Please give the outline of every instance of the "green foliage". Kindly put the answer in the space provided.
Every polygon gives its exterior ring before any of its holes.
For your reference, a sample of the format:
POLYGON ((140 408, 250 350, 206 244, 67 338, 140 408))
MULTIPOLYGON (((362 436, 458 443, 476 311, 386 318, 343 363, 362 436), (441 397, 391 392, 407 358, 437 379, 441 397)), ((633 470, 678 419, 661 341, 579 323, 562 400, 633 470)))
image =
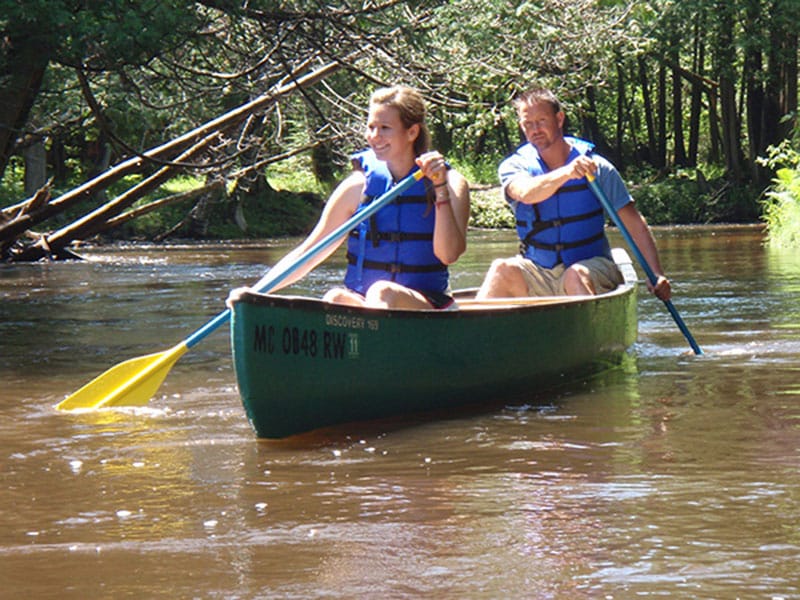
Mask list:
POLYGON ((142 64, 171 45, 179 43, 187 33, 197 29, 199 13, 194 2, 179 0, 105 0, 101 2, 87 2, 80 0, 1 0, 0 5, 2 30, 14 37, 25 32, 29 35, 35 35, 61 62, 73 65, 84 65, 97 69, 124 64, 142 64))
MULTIPOLYGON (((287 197, 307 192, 323 198, 348 169, 347 154, 362 146, 366 98, 376 86, 403 82, 420 88, 428 99, 429 123, 437 148, 478 188, 496 184, 496 164, 520 140, 510 101, 516 92, 535 84, 551 86, 564 102, 575 133, 583 130, 628 176, 634 198, 651 223, 741 221, 757 217, 756 195, 749 187, 733 187, 726 178, 749 177, 752 165, 745 159, 728 173, 674 169, 678 124, 699 133, 697 158, 717 161, 726 152, 747 156, 749 94, 748 82, 771 90, 772 38, 785 29, 778 20, 794 23, 799 3, 758 0, 633 0, 529 0, 510 3, 504 0, 408 0, 399 2, 258 0, 248 2, 165 0, 88 2, 81 0, 0 0, 0 40, 34 37, 53 59, 24 133, 60 142, 70 174, 56 185, 62 189, 82 181, 104 165, 95 147, 105 143, 112 151, 111 162, 166 141, 267 91, 305 60, 310 64, 335 59, 347 66, 318 84, 284 98, 240 127, 223 132, 211 152, 196 159, 215 166, 194 170, 196 177, 230 177, 244 167, 325 139, 324 152, 306 153, 267 167, 270 187, 287 192, 284 205, 273 198, 246 198, 239 206, 253 233, 259 221, 285 220, 287 229, 298 231, 307 225, 306 201, 287 197), (73 65, 85 66, 90 87, 116 140, 110 142, 81 95, 73 65), (740 97, 738 113, 730 121, 710 120, 711 108, 723 113, 719 74, 728 74, 728 99, 740 97), (713 84, 719 103, 703 92, 701 121, 690 121, 689 90, 713 84), (626 167, 647 159, 644 149, 658 157, 659 171, 630 172, 626 167), (300 214, 297 223, 279 211, 291 204, 300 214), (673 85, 683 92, 682 105, 673 110, 673 85), (765 60, 746 63, 755 48, 765 60), (644 116, 653 117, 649 131, 644 116)), ((510 212, 495 190, 476 189, 472 225, 483 227, 508 226, 510 212)), ((180 220, 191 206, 175 206, 142 218, 142 229, 158 232, 180 220)), ((0 199, 19 202, 20 168, 16 161, 0 186, 0 199)), ((237 201, 222 200, 213 208, 220 225, 241 236, 232 214, 237 201)), ((784 161, 793 148, 777 146, 784 161)), ((112 198, 126 182, 106 192, 112 198)), ((780 52, 796 53, 796 44, 780 52)))
MULTIPOLYGON (((773 170, 784 168, 794 169, 800 166, 800 123, 796 123, 792 136, 786 139, 782 140, 779 144, 771 146, 767 149, 767 156, 758 159, 758 163, 773 170)), ((790 115, 787 119, 796 118, 796 115, 790 115)))
POLYGON ((455 158, 447 161, 468 180, 471 184, 496 185, 498 180, 497 169, 503 158, 501 154, 495 155, 484 155, 471 160, 466 160, 455 158))
POLYGON ((800 169, 783 168, 778 171, 772 189, 767 192, 764 207, 763 219, 767 223, 768 241, 772 246, 780 248, 800 248, 800 169))
POLYGON ((410 47, 401 54, 409 63, 425 64, 430 73, 422 79, 422 86, 435 101, 431 112, 434 132, 443 131, 448 135, 437 135, 437 147, 450 157, 458 156, 471 163, 488 154, 504 155, 517 144, 518 132, 510 101, 518 92, 535 84, 551 86, 569 105, 579 105, 587 85, 603 86, 615 63, 613 51, 624 52, 636 48, 641 28, 629 27, 626 3, 609 1, 600 4, 593 0, 577 0, 573 2, 547 1, 508 2, 503 0, 460 0, 456 2, 444 2, 432 13, 431 26, 420 28, 410 47))
POLYGON ((639 210, 647 219, 650 224, 688 224, 722 222, 751 222, 758 217, 755 206, 752 199, 757 196, 757 191, 747 186, 733 186, 724 178, 708 179, 699 171, 677 170, 668 176, 660 177, 653 175, 649 176, 644 172, 636 173, 628 186, 639 210))
POLYGON ((497 229, 506 229, 515 227, 515 221, 513 213, 508 204, 503 198, 499 186, 484 186, 471 190, 471 205, 469 226, 474 228, 497 229))
POLYGON ((792 137, 768 149, 767 156, 761 159, 760 163, 772 169, 777 169, 775 178, 763 201, 763 220, 767 223, 768 241, 772 246, 782 248, 800 248, 800 124, 796 124, 792 137))
MULTIPOLYGON (((777 172, 770 188, 766 193, 762 202, 763 213, 762 218, 767 225, 768 242, 771 246, 779 248, 800 248, 800 123, 795 121, 792 135, 778 144, 768 147, 766 156, 759 159, 760 164, 777 172)), ((795 119, 797 115, 788 115, 785 120, 795 119)))
POLYGON ((273 189, 296 193, 311 193, 326 198, 332 191, 332 187, 321 182, 315 177, 310 159, 306 154, 271 165, 267 172, 267 178, 273 189))
POLYGON ((321 204, 318 197, 311 194, 274 191, 266 195, 245 198, 239 206, 223 201, 217 202, 212 205, 209 217, 210 226, 206 237, 213 239, 269 238, 273 237, 306 235, 318 219, 321 212, 321 204), (243 218, 247 230, 242 229, 239 224, 243 218))
POLYGON ((22 158, 18 156, 14 156, 9 163, 4 176, 0 181, 0 208, 14 204, 24 198, 24 164, 22 158))

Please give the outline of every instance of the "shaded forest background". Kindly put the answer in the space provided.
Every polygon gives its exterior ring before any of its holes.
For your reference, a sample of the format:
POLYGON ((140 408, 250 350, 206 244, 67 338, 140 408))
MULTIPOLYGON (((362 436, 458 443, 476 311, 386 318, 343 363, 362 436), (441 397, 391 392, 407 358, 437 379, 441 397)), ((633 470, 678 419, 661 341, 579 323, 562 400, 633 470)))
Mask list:
MULTIPOLYGON (((797 108, 799 2, 795 0, 551 0, 506 2, 497 0, 199 0, 110 0, 96 3, 73 0, 0 0, 0 260, 27 260, 68 255, 70 243, 99 235, 122 237, 146 235, 149 239, 263 236, 304 233, 315 219, 325 195, 348 166, 348 154, 362 146, 366 100, 374 87, 402 82, 419 88, 427 98, 435 145, 476 183, 493 184, 495 164, 520 141, 509 99, 534 83, 552 87, 566 103, 572 132, 591 140, 623 171, 643 212, 651 222, 755 221, 761 214, 760 198, 775 174, 775 149, 792 142, 797 108)), ((480 221, 491 225, 494 218, 488 208, 480 221)))

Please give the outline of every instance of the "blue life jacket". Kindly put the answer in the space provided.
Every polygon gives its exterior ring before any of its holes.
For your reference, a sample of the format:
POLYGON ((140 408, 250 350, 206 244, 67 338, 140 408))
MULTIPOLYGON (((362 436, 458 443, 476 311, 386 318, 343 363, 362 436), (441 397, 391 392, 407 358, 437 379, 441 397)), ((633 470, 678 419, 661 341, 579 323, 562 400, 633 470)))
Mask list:
MULTIPOLYGON (((561 262, 567 267, 578 261, 598 256, 611 257, 610 246, 604 232, 605 218, 602 206, 589 188, 585 178, 566 181, 550 198, 535 204, 514 203, 517 232, 521 243, 520 252, 535 263, 545 268, 552 268, 561 262)), ((549 171, 532 144, 526 143, 517 149, 517 153, 525 159, 530 175, 537 176, 549 171)), ((594 146, 589 142, 573 138, 567 138, 573 147, 566 162, 570 162, 582 154, 588 154, 594 146)))
MULTIPOLYGON (((348 237, 347 252, 348 266, 345 277, 345 286, 363 295, 375 281, 389 280, 418 291, 445 293, 449 286, 449 275, 447 266, 437 259, 433 250, 433 235, 435 220, 435 211, 428 197, 425 179, 417 182, 392 202, 355 228, 348 237)), ((366 180, 361 208, 390 189, 395 184, 386 163, 377 159, 370 149, 353 155, 353 159, 359 162, 366 176, 366 180)))

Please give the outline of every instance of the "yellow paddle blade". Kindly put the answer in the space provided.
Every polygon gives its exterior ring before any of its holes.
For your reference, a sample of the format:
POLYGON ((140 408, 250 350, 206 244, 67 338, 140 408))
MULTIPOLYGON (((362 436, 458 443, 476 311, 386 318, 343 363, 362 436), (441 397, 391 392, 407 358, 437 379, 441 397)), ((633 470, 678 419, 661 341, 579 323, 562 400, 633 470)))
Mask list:
POLYGON ((188 349, 185 343, 180 343, 169 350, 130 359, 111 368, 63 400, 56 406, 57 410, 95 409, 110 406, 145 406, 158 389, 172 366, 188 349))

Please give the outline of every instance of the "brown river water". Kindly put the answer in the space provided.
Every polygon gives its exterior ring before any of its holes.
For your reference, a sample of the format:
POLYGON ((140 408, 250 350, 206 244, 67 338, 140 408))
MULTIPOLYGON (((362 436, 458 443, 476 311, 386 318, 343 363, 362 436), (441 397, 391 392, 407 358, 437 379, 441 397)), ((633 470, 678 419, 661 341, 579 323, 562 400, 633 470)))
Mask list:
MULTIPOLYGON (((674 283, 675 304, 706 355, 696 358, 663 305, 640 288, 638 341, 620 368, 549 391, 532 390, 526 403, 453 413, 447 418, 420 417, 347 426, 285 442, 261 442, 253 435, 238 398, 225 327, 213 334, 179 360, 148 407, 73 414, 54 411, 56 402, 122 360, 171 348, 220 311, 229 289, 255 280, 291 247, 292 239, 258 245, 86 248, 87 262, 0 266, 0 597, 5 598, 712 598, 800 598, 800 256, 765 249, 761 230, 752 226, 656 230, 663 261, 674 283)), ((470 251, 454 269, 454 287, 477 286, 491 258, 513 254, 515 245, 510 232, 470 232, 470 251)), ((293 290, 316 296, 342 277, 339 254, 293 290)))

